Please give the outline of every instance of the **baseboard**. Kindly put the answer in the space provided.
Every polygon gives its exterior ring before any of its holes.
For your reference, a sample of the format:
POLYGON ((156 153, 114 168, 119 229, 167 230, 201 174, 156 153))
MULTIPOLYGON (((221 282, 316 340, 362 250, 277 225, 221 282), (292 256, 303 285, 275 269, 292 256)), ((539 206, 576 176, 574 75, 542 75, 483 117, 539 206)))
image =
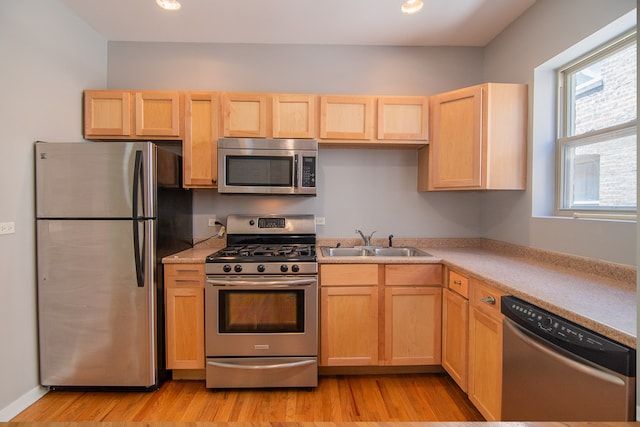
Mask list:
POLYGON ((0 422, 7 422, 45 395, 49 391, 43 387, 36 387, 24 394, 4 408, 0 408, 0 422))

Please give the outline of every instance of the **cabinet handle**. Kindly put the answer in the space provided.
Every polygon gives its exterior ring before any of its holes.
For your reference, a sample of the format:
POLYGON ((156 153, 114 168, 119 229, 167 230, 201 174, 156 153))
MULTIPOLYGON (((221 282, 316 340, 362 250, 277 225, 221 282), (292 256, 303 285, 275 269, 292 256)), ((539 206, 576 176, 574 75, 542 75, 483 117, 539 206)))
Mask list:
POLYGON ((177 269, 177 272, 180 273, 198 273, 198 270, 196 269, 177 269))
POLYGON ((456 285, 460 285, 462 284, 461 280, 454 280, 453 284, 454 283, 456 285))
POLYGON ((175 282, 178 283, 200 283, 200 281, 196 279, 190 279, 192 280, 186 279, 176 279, 175 282))
POLYGON ((491 305, 495 305, 496 303, 496 299, 492 296, 488 296, 486 297, 481 299, 480 301, 491 305))

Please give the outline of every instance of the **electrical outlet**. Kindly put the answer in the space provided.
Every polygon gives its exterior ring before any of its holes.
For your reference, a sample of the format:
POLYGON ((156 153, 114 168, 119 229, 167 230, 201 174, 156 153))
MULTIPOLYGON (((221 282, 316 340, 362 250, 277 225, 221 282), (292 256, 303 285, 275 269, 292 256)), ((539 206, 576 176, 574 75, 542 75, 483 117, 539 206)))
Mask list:
POLYGON ((215 222, 217 221, 217 216, 214 215, 208 219, 208 226, 210 227, 214 227, 216 226, 215 222))
POLYGON ((15 223, 13 222, 2 222, 4 223, 0 223, 0 235, 5 234, 11 234, 15 233, 15 223))
POLYGON ((325 225, 325 217, 316 217, 315 220, 316 225, 325 225))

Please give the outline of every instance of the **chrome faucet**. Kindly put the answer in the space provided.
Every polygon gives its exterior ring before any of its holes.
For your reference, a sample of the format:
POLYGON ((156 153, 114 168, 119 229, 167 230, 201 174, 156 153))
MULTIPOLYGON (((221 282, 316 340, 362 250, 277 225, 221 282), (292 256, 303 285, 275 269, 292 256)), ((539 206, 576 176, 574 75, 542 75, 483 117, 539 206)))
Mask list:
POLYGON ((355 231, 360 234, 364 242, 364 246, 369 246, 371 245, 370 240, 373 235, 376 231, 374 231, 369 235, 367 236, 363 234, 361 230, 356 229, 355 231))

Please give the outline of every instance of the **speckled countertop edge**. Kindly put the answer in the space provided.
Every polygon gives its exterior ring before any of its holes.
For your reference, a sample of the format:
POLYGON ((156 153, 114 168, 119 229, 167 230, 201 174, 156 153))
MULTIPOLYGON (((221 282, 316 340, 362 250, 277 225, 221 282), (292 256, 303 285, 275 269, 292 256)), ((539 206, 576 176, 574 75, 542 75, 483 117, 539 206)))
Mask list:
MULTIPOLYGON (((633 348, 637 348, 636 297, 636 269, 628 266, 532 248, 481 238, 438 239, 424 238, 407 239, 396 238, 393 245, 397 247, 408 246, 423 249, 433 257, 325 257, 317 250, 318 263, 441 263, 474 280, 482 281, 503 291, 521 298, 633 348)), ((211 239, 191 249, 163 258, 163 263, 202 263, 208 255, 224 247, 226 243, 224 239, 211 239)), ((317 246, 334 246, 338 243, 345 247, 360 245, 361 239, 328 239, 320 238, 317 246)), ((387 246, 387 239, 372 239, 372 245, 387 246)))

